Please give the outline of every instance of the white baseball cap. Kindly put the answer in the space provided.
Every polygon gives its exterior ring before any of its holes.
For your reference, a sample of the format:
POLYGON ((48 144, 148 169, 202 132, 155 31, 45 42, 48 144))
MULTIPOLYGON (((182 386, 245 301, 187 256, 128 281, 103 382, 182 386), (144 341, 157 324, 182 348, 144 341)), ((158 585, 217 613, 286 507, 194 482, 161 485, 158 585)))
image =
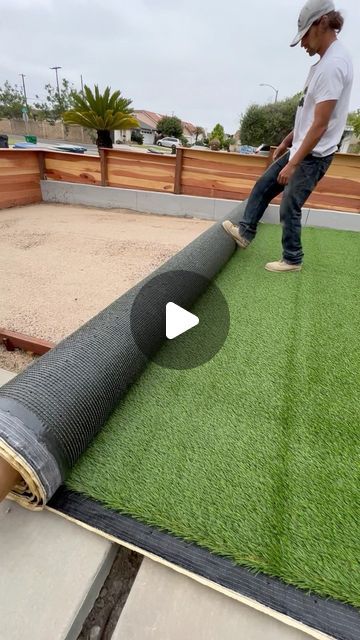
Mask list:
POLYGON ((292 47, 296 46, 307 32, 315 21, 325 15, 335 10, 335 6, 333 0, 308 0, 308 1, 301 10, 298 20, 298 32, 290 45, 292 47))

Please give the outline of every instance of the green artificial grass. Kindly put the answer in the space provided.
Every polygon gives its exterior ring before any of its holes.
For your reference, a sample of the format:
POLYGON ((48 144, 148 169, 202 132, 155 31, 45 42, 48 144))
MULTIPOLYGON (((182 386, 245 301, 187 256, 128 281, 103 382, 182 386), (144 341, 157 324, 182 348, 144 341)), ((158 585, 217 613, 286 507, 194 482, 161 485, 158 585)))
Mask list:
MULTIPOLYGON (((215 281, 229 302, 232 325, 225 345, 212 361, 195 370, 177 371, 150 365, 75 467, 66 485, 100 501, 105 505, 233 559, 236 563, 276 576, 299 587, 360 606, 360 495, 359 392, 360 370, 359 310, 360 236, 355 233, 308 228, 304 230, 305 267, 301 273, 275 274, 264 271, 263 264, 280 255, 280 227, 263 225, 255 242, 245 251, 238 251, 215 281)), ((211 313, 210 297, 205 294, 194 311, 211 313)))

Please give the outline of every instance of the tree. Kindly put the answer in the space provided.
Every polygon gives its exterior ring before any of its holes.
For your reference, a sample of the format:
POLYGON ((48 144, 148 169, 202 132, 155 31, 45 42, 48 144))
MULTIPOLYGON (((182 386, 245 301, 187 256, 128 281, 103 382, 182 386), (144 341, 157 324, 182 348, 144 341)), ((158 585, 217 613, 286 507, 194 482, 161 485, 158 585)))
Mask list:
POLYGON ((97 138, 96 143, 99 147, 112 148, 112 142, 110 132, 113 130, 124 130, 138 127, 139 123, 133 115, 133 110, 130 106, 132 101, 121 96, 121 91, 116 91, 111 94, 111 88, 107 86, 103 94, 101 94, 96 84, 94 94, 88 86, 84 86, 84 95, 80 94, 74 96, 74 108, 63 114, 64 124, 76 124, 97 131, 97 138))
POLYGON ((230 146, 234 145, 235 143, 235 138, 231 136, 224 140, 223 147, 225 149, 228 151, 230 151, 230 146))
POLYGON ((201 136, 205 137, 205 133, 204 129, 200 126, 196 126, 194 130, 195 138, 195 145, 198 141, 198 137, 201 136))
POLYGON ((17 85, 12 86, 9 81, 5 81, 4 86, 0 88, 0 118, 22 118, 23 110, 25 106, 25 99, 23 93, 19 89, 17 85))
MULTIPOLYGON (((44 102, 38 102, 34 104, 35 114, 35 118, 44 119, 50 122, 54 122, 62 117, 63 112, 71 110, 75 107, 75 98, 81 95, 76 89, 65 77, 62 81, 60 89, 60 94, 51 84, 47 84, 45 88, 47 95, 44 102)), ((39 99, 38 94, 35 98, 39 99)))
POLYGON ((225 134, 224 128, 221 124, 217 123, 214 128, 209 137, 210 141, 217 139, 220 143, 220 147, 222 147, 224 142, 225 134))
POLYGON ((142 145, 144 141, 144 137, 140 130, 133 130, 131 134, 131 140, 132 142, 136 142, 137 144, 142 145))
POLYGON ((185 147, 189 147, 190 145, 188 139, 182 134, 180 138, 181 145, 185 147))
POLYGON ((299 100, 299 93, 294 96, 275 103, 264 105, 253 104, 247 110, 240 123, 240 134, 241 144, 246 145, 258 146, 263 143, 276 146, 280 143, 293 128, 294 124, 295 115, 299 100))
POLYGON ((157 132, 164 136, 168 136, 175 137, 180 139, 183 133, 183 128, 181 120, 175 116, 163 116, 159 121, 157 125, 157 132))
POLYGON ((356 111, 349 113, 348 120, 348 124, 353 127, 356 137, 360 138, 360 109, 356 110, 356 111))

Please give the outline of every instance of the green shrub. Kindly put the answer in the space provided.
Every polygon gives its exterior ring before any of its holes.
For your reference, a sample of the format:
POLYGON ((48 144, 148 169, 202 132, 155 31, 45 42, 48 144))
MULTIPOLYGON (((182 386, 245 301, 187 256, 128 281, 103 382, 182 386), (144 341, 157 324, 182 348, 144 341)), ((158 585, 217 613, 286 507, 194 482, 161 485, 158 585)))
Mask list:
POLYGON ((134 142, 139 143, 137 144, 142 145, 144 141, 144 137, 142 133, 138 130, 133 130, 131 134, 131 141, 134 142))

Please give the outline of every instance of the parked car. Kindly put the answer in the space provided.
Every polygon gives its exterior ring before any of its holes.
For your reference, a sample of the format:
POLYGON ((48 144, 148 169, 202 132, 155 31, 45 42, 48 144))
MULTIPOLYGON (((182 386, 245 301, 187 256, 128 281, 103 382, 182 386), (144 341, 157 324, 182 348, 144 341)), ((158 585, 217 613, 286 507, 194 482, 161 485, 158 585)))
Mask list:
POLYGON ((162 146, 171 148, 173 147, 177 147, 181 146, 181 143, 179 139, 174 137, 165 137, 161 139, 157 142, 157 146, 162 146))

